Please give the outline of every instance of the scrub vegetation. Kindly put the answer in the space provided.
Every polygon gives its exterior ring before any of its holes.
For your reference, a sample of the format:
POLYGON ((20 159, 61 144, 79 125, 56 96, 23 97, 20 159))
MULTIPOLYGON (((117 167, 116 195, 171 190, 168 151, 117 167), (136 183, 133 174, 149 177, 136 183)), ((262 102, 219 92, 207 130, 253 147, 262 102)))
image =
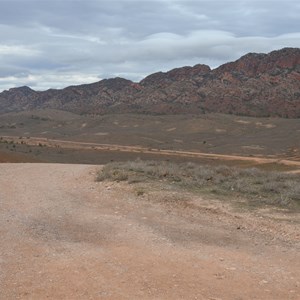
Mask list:
POLYGON ((300 175, 277 172, 270 172, 259 170, 255 168, 244 169, 235 167, 202 165, 193 163, 179 163, 137 160, 125 162, 114 162, 107 164, 102 168, 97 175, 97 181, 102 181, 106 180, 113 181, 126 181, 131 184, 138 183, 142 183, 159 182, 163 184, 171 184, 186 190, 199 193, 207 193, 216 195, 224 199, 242 199, 246 200, 248 205, 258 206, 265 205, 273 205, 287 208, 300 209, 300 175))

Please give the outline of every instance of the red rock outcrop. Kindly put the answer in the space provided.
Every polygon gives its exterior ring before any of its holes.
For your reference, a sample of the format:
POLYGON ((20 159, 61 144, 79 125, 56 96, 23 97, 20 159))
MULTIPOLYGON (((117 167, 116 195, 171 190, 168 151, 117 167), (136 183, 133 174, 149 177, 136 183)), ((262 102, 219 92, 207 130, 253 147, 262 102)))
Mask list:
POLYGON ((233 62, 225 64, 216 69, 212 70, 206 65, 197 65, 193 67, 187 67, 177 68, 165 73, 159 72, 148 76, 140 82, 136 83, 122 78, 106 79, 95 83, 68 87, 61 90, 55 90, 51 89, 43 92, 37 92, 27 87, 16 88, 0 93, 0 112, 27 110, 35 108, 53 108, 80 113, 120 113, 124 112, 165 114, 182 113, 196 113, 215 112, 254 116, 273 116, 293 118, 300 118, 300 48, 285 48, 268 54, 260 54, 250 53, 233 62))

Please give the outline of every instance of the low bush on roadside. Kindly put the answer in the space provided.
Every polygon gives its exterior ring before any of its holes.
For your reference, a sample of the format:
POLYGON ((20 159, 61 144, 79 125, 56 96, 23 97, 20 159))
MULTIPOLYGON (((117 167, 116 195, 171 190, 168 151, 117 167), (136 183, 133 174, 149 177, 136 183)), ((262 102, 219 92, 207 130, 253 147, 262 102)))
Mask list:
POLYGON ((259 170, 254 168, 246 169, 224 166, 215 166, 201 165, 193 163, 176 163, 156 161, 145 161, 137 160, 135 161, 110 163, 104 166, 97 176, 98 181, 108 180, 119 181, 127 181, 130 183, 135 183, 157 181, 175 184, 185 189, 213 193, 224 196, 229 196, 243 197, 252 201, 252 204, 270 204, 285 207, 300 207, 300 175, 276 172, 268 172, 259 170))

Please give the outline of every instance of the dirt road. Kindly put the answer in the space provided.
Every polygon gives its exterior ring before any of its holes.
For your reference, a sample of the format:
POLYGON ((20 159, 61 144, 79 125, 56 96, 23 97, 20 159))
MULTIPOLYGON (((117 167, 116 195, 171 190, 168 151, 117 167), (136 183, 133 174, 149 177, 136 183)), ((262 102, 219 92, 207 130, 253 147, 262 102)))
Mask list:
POLYGON ((41 164, 1 164, 0 169, 0 299, 212 299, 273 299, 300 299, 300 254, 299 217, 292 214, 279 213, 272 215, 255 212, 237 212, 221 202, 210 201, 188 194, 177 194, 173 191, 150 191, 141 196, 137 195, 133 186, 125 183, 94 183, 96 166, 41 164), (186 205, 177 205, 180 197, 184 198, 186 205), (177 198, 177 204, 168 200, 177 198))
POLYGON ((203 158, 224 161, 241 161, 251 162, 254 164, 280 164, 290 166, 297 168, 294 172, 299 174, 300 170, 300 157, 282 157, 270 156, 266 157, 256 156, 226 155, 227 154, 208 153, 192 151, 158 149, 148 148, 140 146, 131 146, 112 144, 106 144, 86 142, 52 139, 38 137, 22 138, 14 136, 3 136, 1 137, 7 141, 12 141, 16 143, 23 143, 29 145, 38 145, 57 148, 56 147, 67 149, 77 149, 85 150, 90 149, 102 151, 113 151, 133 153, 138 153, 169 156, 191 158, 203 158))

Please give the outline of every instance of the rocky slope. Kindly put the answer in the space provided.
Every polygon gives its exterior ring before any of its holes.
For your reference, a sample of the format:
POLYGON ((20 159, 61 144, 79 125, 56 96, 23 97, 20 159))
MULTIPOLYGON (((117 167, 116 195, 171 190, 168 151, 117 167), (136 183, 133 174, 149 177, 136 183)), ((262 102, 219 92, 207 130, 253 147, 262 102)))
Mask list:
POLYGON ((250 53, 233 62, 227 63, 213 70, 205 65, 178 68, 165 73, 159 72, 149 76, 137 83, 122 78, 106 79, 95 83, 76 86, 71 86, 61 90, 52 89, 41 92, 37 92, 27 87, 14 88, 0 93, 0 112, 18 111, 39 108, 55 108, 83 114, 88 113, 117 113, 128 112, 165 114, 182 113, 194 113, 215 112, 254 116, 275 116, 293 118, 300 118, 300 48, 285 48, 268 54, 260 54, 250 53))

